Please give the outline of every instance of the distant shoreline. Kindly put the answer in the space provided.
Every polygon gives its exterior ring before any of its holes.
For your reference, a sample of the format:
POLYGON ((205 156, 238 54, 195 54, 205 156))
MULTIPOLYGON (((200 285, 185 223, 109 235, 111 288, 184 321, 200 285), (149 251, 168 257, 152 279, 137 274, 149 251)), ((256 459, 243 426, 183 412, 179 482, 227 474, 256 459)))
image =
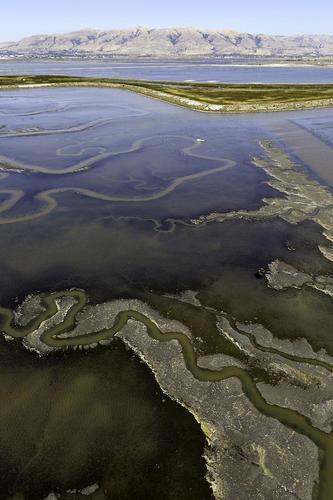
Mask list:
POLYGON ((132 63, 146 65, 168 64, 172 65, 201 66, 234 67, 277 67, 296 68, 300 67, 327 68, 333 67, 333 57, 320 59, 281 60, 272 58, 271 60, 267 59, 251 59, 237 60, 237 58, 230 58, 231 62, 226 62, 220 58, 190 58, 167 58, 141 57, 133 58, 121 57, 117 58, 110 56, 99 57, 97 56, 73 56, 67 55, 51 56, 32 56, 20 54, 8 55, 0 53, 0 63, 7 62, 22 62, 26 63, 51 62, 60 62, 67 63, 78 62, 114 64, 130 64, 132 63))

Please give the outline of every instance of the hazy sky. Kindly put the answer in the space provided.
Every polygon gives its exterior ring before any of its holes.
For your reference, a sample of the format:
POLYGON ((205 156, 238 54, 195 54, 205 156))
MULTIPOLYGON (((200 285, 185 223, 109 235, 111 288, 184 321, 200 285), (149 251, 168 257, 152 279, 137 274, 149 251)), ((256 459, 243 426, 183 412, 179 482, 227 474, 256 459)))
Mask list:
POLYGON ((165 1, 149 0, 10 0, 1 2, 0 9, 1 21, 0 41, 15 40, 31 34, 63 32, 90 27, 103 29, 142 26, 159 27, 182 26, 195 26, 207 28, 229 28, 241 31, 256 32, 264 32, 274 34, 323 33, 333 34, 333 0, 191 0, 169 0, 165 1))

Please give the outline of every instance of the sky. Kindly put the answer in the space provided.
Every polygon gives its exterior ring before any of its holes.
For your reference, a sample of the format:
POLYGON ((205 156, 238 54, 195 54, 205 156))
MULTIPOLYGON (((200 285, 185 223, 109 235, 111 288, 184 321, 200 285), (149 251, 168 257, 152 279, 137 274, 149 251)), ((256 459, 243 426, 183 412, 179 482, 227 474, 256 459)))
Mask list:
POLYGON ((163 2, 156 0, 55 0, 50 2, 46 0, 2 0, 0 7, 0 41, 10 41, 34 34, 66 32, 89 27, 101 29, 124 28, 138 26, 160 27, 183 26, 223 29, 233 29, 239 31, 255 33, 282 34, 319 33, 333 34, 333 0, 327 0, 183 0, 168 0, 163 2))

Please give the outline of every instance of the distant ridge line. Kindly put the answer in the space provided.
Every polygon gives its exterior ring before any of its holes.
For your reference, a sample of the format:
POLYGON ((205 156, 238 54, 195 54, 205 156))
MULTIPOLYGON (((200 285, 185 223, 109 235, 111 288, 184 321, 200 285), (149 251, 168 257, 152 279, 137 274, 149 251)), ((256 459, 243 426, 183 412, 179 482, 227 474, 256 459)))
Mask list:
POLYGON ((43 34, 26 37, 17 42, 0 42, 0 54, 36 56, 55 55, 87 55, 166 58, 213 57, 243 56, 247 57, 298 57, 302 58, 311 57, 328 57, 333 56, 333 35, 296 35, 290 36, 243 33, 228 29, 222 30, 176 27, 172 28, 163 28, 135 27, 134 28, 104 30, 88 28, 68 33, 52 34, 43 34))

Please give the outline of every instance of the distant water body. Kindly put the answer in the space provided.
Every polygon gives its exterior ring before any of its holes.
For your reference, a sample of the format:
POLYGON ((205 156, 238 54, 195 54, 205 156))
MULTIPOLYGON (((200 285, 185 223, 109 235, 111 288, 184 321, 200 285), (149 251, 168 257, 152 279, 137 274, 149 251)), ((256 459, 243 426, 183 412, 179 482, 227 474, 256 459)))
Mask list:
POLYGON ((80 61, 0 61, 0 75, 17 74, 62 74, 80 76, 86 76, 120 78, 134 78, 160 80, 187 81, 185 80, 239 83, 257 82, 266 83, 333 83, 333 67, 293 66, 277 66, 231 65, 203 62, 190 63, 186 62, 166 62, 162 61, 148 62, 80 61))

